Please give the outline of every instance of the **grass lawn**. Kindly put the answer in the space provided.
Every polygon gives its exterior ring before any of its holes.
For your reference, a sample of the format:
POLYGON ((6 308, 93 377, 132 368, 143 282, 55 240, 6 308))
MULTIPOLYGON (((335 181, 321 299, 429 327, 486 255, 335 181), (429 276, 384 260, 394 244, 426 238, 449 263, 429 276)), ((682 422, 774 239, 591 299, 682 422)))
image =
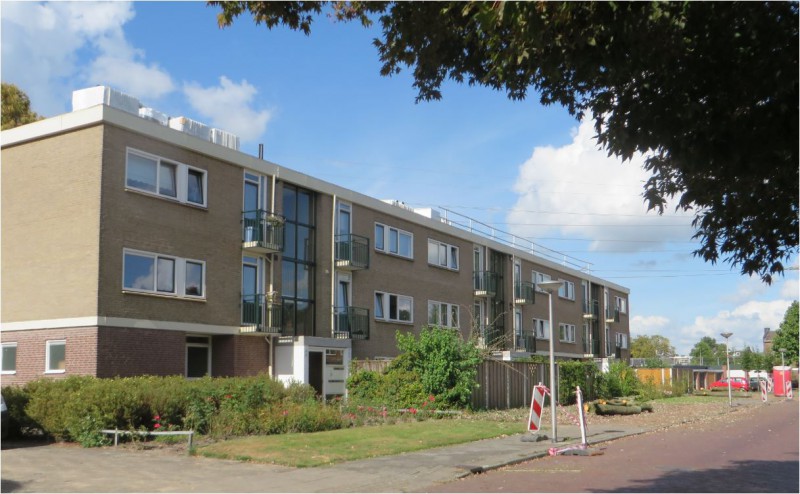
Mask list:
POLYGON ((360 459, 402 453, 525 432, 525 422, 513 421, 443 419, 399 423, 392 425, 369 426, 314 433, 286 434, 237 438, 197 448, 196 454, 210 457, 275 464, 296 467, 312 467, 360 459))

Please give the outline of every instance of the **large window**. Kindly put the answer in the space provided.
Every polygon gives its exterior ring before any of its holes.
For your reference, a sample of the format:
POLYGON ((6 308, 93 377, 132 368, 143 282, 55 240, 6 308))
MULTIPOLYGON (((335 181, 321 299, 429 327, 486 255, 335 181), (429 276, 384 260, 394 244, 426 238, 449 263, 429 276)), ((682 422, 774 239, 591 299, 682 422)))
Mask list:
POLYGON ((46 342, 46 354, 45 373, 65 373, 66 349, 66 340, 50 340, 46 342))
POLYGON ((566 280, 561 280, 562 284, 558 291, 559 297, 571 300, 575 300, 575 287, 574 283, 566 280))
POLYGON ((6 343, 2 345, 2 374, 14 374, 16 370, 17 343, 6 343))
POLYGON ((378 223, 375 224, 375 246, 376 250, 387 253, 413 259, 413 234, 409 232, 378 223))
POLYGON ((455 304, 451 304, 428 300, 428 324, 434 326, 457 328, 459 327, 459 306, 455 304))
POLYGON ((413 323, 413 297, 381 292, 375 292, 375 319, 396 322, 413 323))
POLYGON ((127 291, 176 296, 186 298, 205 298, 205 265, 203 261, 193 260, 129 249, 123 249, 123 289, 127 291))
POLYGON ((615 307, 620 313, 625 314, 627 313, 627 299, 620 297, 614 296, 615 302, 615 307))
POLYGON ((207 206, 207 175, 206 171, 136 150, 128 149, 126 165, 126 186, 132 189, 189 204, 207 206))
POLYGON ((454 270, 459 270, 459 248, 456 246, 437 241, 432 239, 428 239, 428 262, 429 264, 454 270))
POLYGON ((550 325, 548 320, 537 319, 533 319, 533 325, 535 334, 537 339, 550 339, 550 325))
POLYGON ((616 333, 616 346, 619 348, 623 349, 627 349, 628 347, 628 335, 623 333, 616 333))
POLYGON ((561 323, 559 326, 559 341, 564 342, 571 343, 575 343, 576 339, 575 335, 576 329, 575 325, 571 324, 567 324, 561 323))
POLYGON ((315 334, 314 319, 315 298, 314 287, 315 254, 315 234, 314 197, 313 192, 284 183, 283 192, 283 213, 285 217, 285 239, 281 266, 282 274, 281 291, 284 314, 284 334, 312 336, 315 334))

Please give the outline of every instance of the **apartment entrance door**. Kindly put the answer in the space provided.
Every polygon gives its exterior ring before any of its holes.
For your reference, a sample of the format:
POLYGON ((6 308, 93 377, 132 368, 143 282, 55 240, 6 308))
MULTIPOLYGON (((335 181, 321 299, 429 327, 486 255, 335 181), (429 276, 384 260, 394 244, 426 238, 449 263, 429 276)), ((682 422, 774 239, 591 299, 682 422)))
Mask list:
POLYGON ((323 395, 323 351, 309 351, 308 356, 308 382, 315 390, 318 397, 323 395))

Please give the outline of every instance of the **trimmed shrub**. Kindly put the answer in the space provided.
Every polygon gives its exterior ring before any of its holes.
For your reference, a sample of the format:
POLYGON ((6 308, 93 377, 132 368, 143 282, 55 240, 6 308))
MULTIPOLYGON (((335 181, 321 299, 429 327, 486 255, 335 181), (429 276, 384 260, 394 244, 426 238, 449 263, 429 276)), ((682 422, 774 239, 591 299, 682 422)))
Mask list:
POLYGON ((599 370, 594 362, 574 361, 561 361, 558 363, 559 371, 559 404, 568 405, 576 403, 576 397, 575 392, 576 386, 580 386, 583 394, 584 400, 589 401, 593 396, 593 389, 599 370))

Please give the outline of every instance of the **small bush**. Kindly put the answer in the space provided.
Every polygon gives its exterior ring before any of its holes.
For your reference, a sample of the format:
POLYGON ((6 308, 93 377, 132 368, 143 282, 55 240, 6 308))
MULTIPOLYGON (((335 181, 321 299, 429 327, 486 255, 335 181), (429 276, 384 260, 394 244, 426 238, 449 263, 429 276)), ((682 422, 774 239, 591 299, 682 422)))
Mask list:
POLYGON ((617 397, 632 396, 637 393, 639 382, 633 369, 624 362, 620 361, 615 361, 609 365, 609 372, 598 375, 597 390, 597 396, 600 398, 609 399, 617 397))

